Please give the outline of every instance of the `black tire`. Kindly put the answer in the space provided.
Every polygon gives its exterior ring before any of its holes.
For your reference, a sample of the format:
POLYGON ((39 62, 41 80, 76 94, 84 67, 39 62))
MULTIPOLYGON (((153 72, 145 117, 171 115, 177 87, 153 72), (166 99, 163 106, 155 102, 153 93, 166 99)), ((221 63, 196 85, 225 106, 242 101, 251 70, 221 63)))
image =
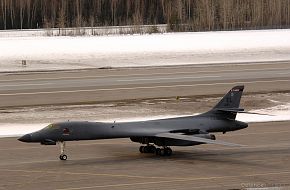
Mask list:
POLYGON ((156 155, 160 155, 161 148, 160 150, 160 148, 156 148, 156 153, 155 151, 156 155))
POLYGON ((67 155, 63 154, 59 156, 59 159, 62 160, 67 160, 67 155))
POLYGON ((62 160, 67 160, 67 155, 62 155, 62 160))
POLYGON ((150 151, 150 147, 148 146, 144 146, 144 153, 149 153, 150 151))
POLYGON ((160 154, 158 155, 162 156, 165 156, 166 154, 166 153, 165 149, 161 148, 163 149, 160 149, 160 154))
POLYGON ((144 153, 144 146, 140 146, 139 148, 139 152, 142 153, 144 153))
POLYGON ((151 153, 155 154, 156 152, 156 147, 154 146, 150 146, 150 153, 151 153))
POLYGON ((165 155, 167 156, 171 156, 172 154, 172 149, 170 148, 166 148, 165 151, 165 155))

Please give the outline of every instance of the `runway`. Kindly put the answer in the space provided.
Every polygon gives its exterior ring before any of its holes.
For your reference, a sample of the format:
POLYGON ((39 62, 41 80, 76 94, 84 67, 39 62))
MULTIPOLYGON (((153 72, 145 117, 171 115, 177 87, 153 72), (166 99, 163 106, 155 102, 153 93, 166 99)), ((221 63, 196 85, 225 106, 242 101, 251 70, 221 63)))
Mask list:
POLYGON ((157 67, 106 69, 96 69, 73 71, 38 72, 16 73, 2 73, 0 76, 0 107, 41 105, 60 104, 92 103, 97 102, 123 100, 165 97, 184 96, 203 95, 222 94, 234 85, 241 84, 246 84, 246 92, 253 92, 290 91, 290 62, 271 62, 269 63, 258 63, 211 65, 179 66, 157 67))
POLYGON ((28 144, 19 142, 14 138, 8 138, 0 139, 0 180, 1 178, 0 189, 27 189, 31 190, 35 189, 52 190, 50 189, 67 190, 90 189, 213 189, 244 189, 252 187, 280 187, 280 189, 290 189, 290 183, 290 137, 290 122, 263 123, 250 124, 248 129, 216 136, 219 140, 248 145, 244 147, 226 147, 214 145, 203 145, 192 147, 172 147, 175 153, 170 157, 160 157, 149 154, 139 154, 138 149, 139 145, 131 142, 127 139, 72 142, 67 142, 67 153, 70 158, 66 161, 58 161, 59 146, 42 146, 38 144, 28 144))

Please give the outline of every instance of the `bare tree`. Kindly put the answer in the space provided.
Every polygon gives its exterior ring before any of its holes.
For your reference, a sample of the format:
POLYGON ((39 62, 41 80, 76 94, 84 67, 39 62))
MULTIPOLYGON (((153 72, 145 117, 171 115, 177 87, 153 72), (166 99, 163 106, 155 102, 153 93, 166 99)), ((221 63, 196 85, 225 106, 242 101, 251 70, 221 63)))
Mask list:
POLYGON ((24 13, 24 7, 25 9, 24 5, 25 1, 21 0, 17 1, 19 2, 19 11, 20 25, 20 29, 23 29, 24 13))
POLYGON ((64 27, 65 29, 66 23, 66 0, 61 0, 61 6, 59 8, 57 21, 57 25, 59 29, 59 35, 66 35, 65 31, 64 27))
POLYGON ((4 24, 3 29, 6 30, 7 28, 7 0, 2 0, 0 5, 1 5, 2 12, 2 16, 3 24, 4 24))
POLYGON ((97 25, 104 26, 104 25, 155 24, 167 24, 173 26, 178 26, 179 30, 203 31, 206 30, 222 30, 272 28, 290 28, 290 0, 0 0, 0 17, 1 29, 21 28, 35 28, 48 26, 48 22, 51 27, 73 27, 92 26, 92 22, 97 25))

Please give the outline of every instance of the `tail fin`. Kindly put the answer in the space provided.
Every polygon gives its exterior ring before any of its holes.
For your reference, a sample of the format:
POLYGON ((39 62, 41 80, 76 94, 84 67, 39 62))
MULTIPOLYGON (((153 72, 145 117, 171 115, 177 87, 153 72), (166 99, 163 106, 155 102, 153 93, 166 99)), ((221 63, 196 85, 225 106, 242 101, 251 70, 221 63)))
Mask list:
POLYGON ((228 109, 235 108, 239 108, 240 102, 241 97, 244 89, 244 86, 236 86, 232 88, 221 100, 214 108, 215 109, 225 109, 230 108, 228 109))
POLYGON ((240 111, 242 111, 245 109, 239 108, 241 98, 244 88, 244 86, 235 86, 230 90, 210 112, 211 113, 217 114, 223 117, 225 117, 229 119, 234 119, 236 118, 236 114, 240 111))

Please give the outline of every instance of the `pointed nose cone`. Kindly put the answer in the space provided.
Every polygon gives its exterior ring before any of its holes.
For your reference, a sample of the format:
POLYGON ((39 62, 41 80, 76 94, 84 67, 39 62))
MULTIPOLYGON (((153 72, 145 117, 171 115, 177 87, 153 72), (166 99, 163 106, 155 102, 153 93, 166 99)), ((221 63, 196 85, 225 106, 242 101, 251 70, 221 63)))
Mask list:
POLYGON ((31 135, 29 134, 27 134, 23 136, 18 139, 19 141, 24 142, 31 142, 32 138, 31 140, 31 135))

